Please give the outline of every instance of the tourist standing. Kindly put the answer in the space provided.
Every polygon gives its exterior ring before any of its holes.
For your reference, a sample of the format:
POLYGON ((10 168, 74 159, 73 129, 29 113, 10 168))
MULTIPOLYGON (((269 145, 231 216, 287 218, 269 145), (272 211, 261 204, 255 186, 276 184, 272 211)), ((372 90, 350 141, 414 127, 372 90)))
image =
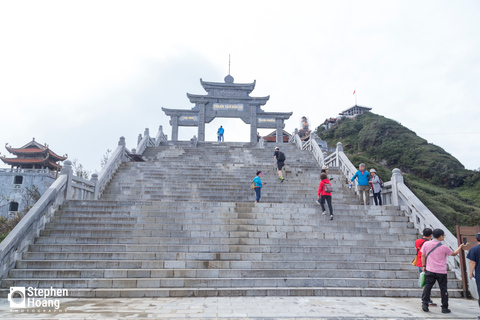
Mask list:
POLYGON ((382 182, 380 178, 376 173, 376 169, 372 169, 370 170, 371 180, 368 182, 371 184, 374 198, 374 201, 375 205, 382 205, 381 191, 382 189, 382 182))
POLYGON ((218 142, 223 142, 224 140, 224 130, 223 126, 220 126, 220 127, 217 132, 218 142))
POLYGON ((326 213, 325 205, 325 201, 327 202, 330 214, 330 220, 333 220, 332 196, 332 194, 331 193, 333 189, 330 182, 327 177, 327 173, 322 173, 320 177, 321 181, 320 181, 318 190, 318 194, 319 200, 318 198, 317 203, 321 205, 322 210, 322 214, 325 215, 326 213))
POLYGON ((448 308, 447 276, 447 256, 454 256, 458 255, 464 246, 463 242, 454 252, 447 246, 441 243, 445 238, 444 231, 441 229, 434 229, 432 233, 434 238, 434 240, 426 242, 421 248, 422 258, 423 272, 425 272, 426 284, 423 291, 422 298, 422 307, 423 311, 427 312, 429 311, 428 304, 429 306, 431 292, 433 285, 437 282, 439 286, 441 294, 442 309, 442 313, 448 313, 452 312, 448 308))
MULTIPOLYGON (((469 277, 470 279, 475 278, 479 299, 478 301, 480 307, 480 233, 476 233, 476 239, 478 243, 478 245, 470 249, 468 254, 466 258, 470 260, 470 273, 469 277)), ((477 318, 480 319, 480 316, 477 318)))
MULTIPOLYGON (((416 266, 418 269, 420 274, 423 270, 422 257, 421 249, 426 242, 431 240, 433 231, 429 228, 425 228, 422 233, 423 235, 422 239, 417 239, 414 244, 417 254, 416 266)), ((429 305, 430 306, 437 306, 430 298, 429 305)))
POLYGON ((275 148, 274 156, 275 166, 276 166, 280 181, 283 182, 284 180, 282 170, 285 164, 286 158, 285 154, 279 150, 279 146, 275 148))
POLYGON ((256 176, 253 180, 255 193, 256 193, 256 198, 255 203, 257 203, 260 201, 261 195, 261 190, 263 186, 263 184, 260 178, 261 175, 263 175, 263 172, 259 171, 256 172, 256 176))
POLYGON ((358 188, 360 203, 360 205, 364 205, 365 203, 369 204, 369 186, 370 174, 365 169, 365 164, 361 163, 359 166, 359 169, 352 178, 351 181, 354 181, 357 177, 358 179, 358 188))

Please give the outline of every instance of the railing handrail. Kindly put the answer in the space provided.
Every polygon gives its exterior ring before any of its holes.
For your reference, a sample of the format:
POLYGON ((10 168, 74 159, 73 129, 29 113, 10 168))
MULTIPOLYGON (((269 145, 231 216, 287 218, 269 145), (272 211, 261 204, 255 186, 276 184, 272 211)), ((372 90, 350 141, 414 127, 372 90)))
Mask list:
POLYGON ((106 186, 122 162, 126 160, 126 153, 125 138, 121 136, 118 145, 99 174, 92 175, 92 180, 95 181, 95 190, 94 199, 98 199, 100 197, 106 186))
POLYGON ((15 261, 19 259, 23 253, 34 240, 34 239, 43 228, 58 207, 64 202, 68 195, 68 183, 72 176, 71 162, 67 160, 64 164, 61 174, 52 184, 22 219, 0 244, 0 261, 1 265, 0 274, 0 280, 7 276, 9 271, 14 267, 15 261))

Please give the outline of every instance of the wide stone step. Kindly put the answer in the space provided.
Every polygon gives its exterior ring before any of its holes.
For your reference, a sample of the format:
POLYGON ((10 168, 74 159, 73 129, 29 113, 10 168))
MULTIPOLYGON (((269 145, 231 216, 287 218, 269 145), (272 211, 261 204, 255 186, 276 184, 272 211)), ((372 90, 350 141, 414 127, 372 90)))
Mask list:
MULTIPOLYGON (((3 280, 5 287, 33 286, 39 288, 109 288, 113 289, 120 288, 228 288, 236 287, 251 288, 265 287, 278 288, 301 287, 307 288, 314 287, 344 287, 379 288, 383 289, 390 288, 403 288, 408 289, 418 287, 418 279, 398 279, 336 278, 321 278, 307 277, 303 278, 299 277, 295 278, 268 278, 85 278, 74 278, 44 279, 40 278, 34 279, 11 279, 3 280)), ((450 290, 461 289, 462 281, 449 281, 448 285, 450 290)))
POLYGON ((382 242, 378 244, 372 243, 370 247, 359 247, 354 245, 333 247, 329 246, 304 246, 300 247, 296 246, 237 245, 213 245, 209 246, 195 245, 128 245, 124 244, 120 245, 101 245, 81 244, 65 245, 52 244, 46 245, 34 244, 29 246, 29 252, 169 252, 184 253, 188 252, 229 253, 298 253, 351 254, 400 255, 404 254, 415 255, 415 248, 393 248, 385 247, 382 242))
MULTIPOLYGON (((418 278, 418 271, 413 270, 364 270, 342 269, 233 269, 60 269, 56 270, 50 269, 12 269, 9 274, 10 278, 75 278, 179 278, 264 278, 268 277, 281 278, 334 278, 340 275, 346 279, 350 278, 393 279, 406 279, 410 280, 418 278)), ((448 279, 456 281, 454 272, 448 272, 448 279)))
POLYGON ((23 260, 65 260, 69 259, 78 260, 86 259, 115 260, 174 260, 172 261, 185 260, 218 261, 281 261, 285 262, 296 261, 325 261, 336 260, 356 262, 398 262, 405 263, 411 261, 411 255, 390 255, 377 255, 371 256, 367 254, 360 254, 356 253, 342 254, 307 253, 226 253, 204 252, 25 252, 23 255, 23 260))
MULTIPOLYGON (((179 238, 167 237, 124 237, 120 238, 108 237, 75 237, 67 236, 45 237, 38 237, 34 240, 36 244, 150 244, 155 243, 163 245, 276 245, 299 246, 310 246, 315 245, 322 246, 331 245, 335 246, 350 245, 371 245, 373 240, 368 237, 364 240, 354 238, 362 238, 355 235, 336 235, 328 234, 325 239, 311 238, 313 239, 306 239, 302 238, 296 239, 291 238, 287 239, 281 238, 276 239, 266 238, 210 238, 206 237, 202 238, 187 238, 183 237, 179 238)), ((387 239, 380 240, 385 246, 402 247, 412 247, 412 243, 417 239, 414 235, 409 237, 401 237, 406 239, 404 240, 395 239, 395 237, 387 237, 387 239)))
MULTIPOLYGON (((420 298, 423 291, 422 289, 391 288, 387 289, 375 288, 335 287, 309 287, 311 288, 300 287, 278 288, 274 287, 252 288, 233 287, 231 288, 129 288, 118 288, 114 290, 110 288, 84 289, 69 289, 69 297, 78 298, 121 298, 162 297, 229 297, 252 296, 314 296, 337 297, 343 297, 347 294, 351 297, 401 297, 420 298)), ((462 297, 462 292, 455 290, 449 290, 449 297, 458 298, 462 297)), ((1 289, 0 296, 5 298, 9 292, 9 289, 1 289)), ((440 294, 438 290, 433 290, 431 298, 439 298, 440 294)))
POLYGON ((305 225, 278 225, 260 224, 262 225, 236 223, 228 224, 208 224, 204 223, 192 224, 187 223, 183 224, 175 223, 159 223, 112 222, 106 223, 82 221, 74 224, 53 222, 46 225, 46 230, 74 230, 78 229, 103 230, 150 230, 193 231, 240 231, 263 232, 314 232, 319 231, 319 226, 322 226, 321 232, 340 232, 355 231, 360 232, 367 231, 372 228, 384 228, 390 231, 401 229, 406 229, 399 232, 416 234, 416 230, 413 230, 413 223, 372 221, 366 222, 361 221, 355 222, 323 220, 319 220, 317 224, 312 221, 305 220, 305 225))
POLYGON ((203 261, 195 260, 110 260, 78 260, 70 259, 68 260, 18 260, 16 263, 16 268, 21 269, 124 269, 229 269, 344 269, 367 270, 412 270, 413 266, 408 262, 363 262, 341 261, 273 261, 215 261, 207 260, 203 261))
MULTIPOLYGON (((211 231, 195 230, 191 231, 161 230, 70 230, 45 229, 40 231, 40 236, 55 236, 88 237, 141 237, 164 238, 187 238, 191 239, 200 238, 220 238, 224 239, 241 238, 284 239, 324 239, 332 235, 331 231, 328 229, 324 232, 281 232, 273 231, 269 232, 249 231, 211 231)), ((376 228, 369 229, 365 228, 359 229, 359 233, 352 234, 355 230, 348 229, 342 230, 338 230, 333 236, 338 237, 362 240, 383 240, 387 238, 397 240, 406 240, 410 239, 418 233, 415 229, 397 228, 391 228, 383 230, 387 233, 379 234, 376 228)))

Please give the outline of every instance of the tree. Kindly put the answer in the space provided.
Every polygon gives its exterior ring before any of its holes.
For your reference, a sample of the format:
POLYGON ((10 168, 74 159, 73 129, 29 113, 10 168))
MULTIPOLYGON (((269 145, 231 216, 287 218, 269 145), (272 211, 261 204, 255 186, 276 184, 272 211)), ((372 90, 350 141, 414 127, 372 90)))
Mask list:
POLYGON ((107 149, 105 154, 102 156, 101 163, 101 168, 103 169, 104 167, 107 163, 109 159, 110 154, 112 151, 113 150, 107 149))
POLYGON ((74 174, 78 177, 83 178, 88 180, 90 176, 91 172, 84 169, 83 165, 82 164, 78 162, 78 159, 74 159, 72 162, 72 167, 74 171, 74 174))

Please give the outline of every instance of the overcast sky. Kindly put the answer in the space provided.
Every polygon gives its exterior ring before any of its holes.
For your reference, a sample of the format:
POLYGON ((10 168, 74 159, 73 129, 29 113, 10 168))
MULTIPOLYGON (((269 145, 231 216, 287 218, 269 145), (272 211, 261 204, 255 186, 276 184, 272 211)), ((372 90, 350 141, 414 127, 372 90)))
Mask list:
MULTIPOLYGON (((34 138, 60 154, 68 153, 70 159, 77 159, 90 171, 100 170, 100 160, 106 149, 115 149, 119 136, 125 136, 128 148, 135 147, 138 135, 148 127, 154 136, 162 124, 167 134, 171 136, 171 128, 161 108, 192 108, 185 93, 205 94, 198 79, 222 82, 228 71, 228 54, 232 55, 231 73, 236 82, 258 82, 252 96, 271 96, 264 111, 295 111, 285 128, 290 132, 299 125, 301 115, 308 116, 313 127, 355 104, 353 90, 357 91, 358 104, 371 107, 373 112, 396 120, 455 156, 469 169, 480 168, 480 99, 478 94, 480 82, 480 1, 470 1, 167 1, 0 1, 0 133, 1 153, 5 155, 4 142, 18 148, 34 138)), ((239 120, 216 119, 207 126, 207 140, 214 140, 218 125, 224 125, 226 140, 248 141, 250 127, 239 120)), ((197 132, 193 129, 180 127, 180 139, 189 139, 197 132)))

